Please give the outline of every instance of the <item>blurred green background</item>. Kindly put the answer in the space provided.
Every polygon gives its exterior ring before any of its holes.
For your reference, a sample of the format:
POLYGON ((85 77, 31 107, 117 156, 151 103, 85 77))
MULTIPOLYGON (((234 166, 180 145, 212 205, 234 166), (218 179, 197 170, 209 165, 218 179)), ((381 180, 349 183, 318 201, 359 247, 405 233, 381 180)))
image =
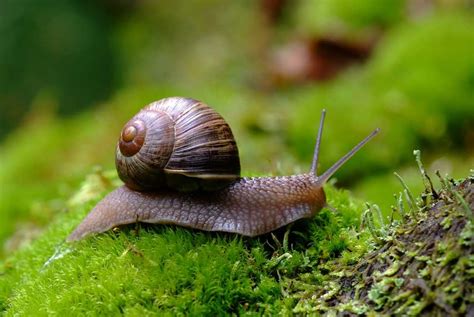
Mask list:
POLYGON ((202 100, 217 109, 230 123, 238 143, 244 175, 280 175, 305 171, 309 168, 321 109, 326 108, 328 113, 322 146, 321 171, 327 168, 375 127, 382 127, 382 133, 335 175, 336 185, 351 189, 356 196, 379 204, 387 215, 400 187, 392 172, 398 171, 416 193, 422 188, 412 151, 418 148, 429 171, 439 170, 456 178, 466 176, 474 165, 474 45, 473 5, 471 1, 389 0, 385 1, 311 0, 287 1, 282 0, 236 1, 208 0, 179 2, 171 1, 145 1, 1 0, 0 5, 0 233, 1 254, 9 253, 21 243, 33 238, 59 213, 68 212, 67 201, 87 175, 101 169, 114 170, 114 146, 122 125, 145 104, 167 96, 187 96, 202 100))

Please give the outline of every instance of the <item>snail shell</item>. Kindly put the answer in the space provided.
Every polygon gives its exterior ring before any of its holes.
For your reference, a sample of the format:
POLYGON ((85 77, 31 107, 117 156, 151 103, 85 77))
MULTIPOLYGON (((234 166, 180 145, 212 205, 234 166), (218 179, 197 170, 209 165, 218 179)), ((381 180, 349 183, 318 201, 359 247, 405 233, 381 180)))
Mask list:
POLYGON ((170 97, 152 103, 145 107, 126 124, 122 130, 116 149, 116 165, 119 176, 128 188, 140 191, 149 191, 164 188, 171 188, 179 191, 214 190, 222 188, 240 177, 240 163, 237 145, 230 127, 218 113, 204 103, 190 98, 170 97))

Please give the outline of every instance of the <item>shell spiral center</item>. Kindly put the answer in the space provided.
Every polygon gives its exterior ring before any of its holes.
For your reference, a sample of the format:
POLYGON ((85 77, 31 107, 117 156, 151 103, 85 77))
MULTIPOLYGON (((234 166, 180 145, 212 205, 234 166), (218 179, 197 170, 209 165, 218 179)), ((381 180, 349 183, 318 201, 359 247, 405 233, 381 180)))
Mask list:
POLYGON ((119 142, 119 146, 120 150, 123 155, 128 157, 132 156, 138 152, 139 152, 144 143, 145 138, 146 134, 146 126, 142 120, 137 120, 128 123, 123 129, 120 138, 119 142))

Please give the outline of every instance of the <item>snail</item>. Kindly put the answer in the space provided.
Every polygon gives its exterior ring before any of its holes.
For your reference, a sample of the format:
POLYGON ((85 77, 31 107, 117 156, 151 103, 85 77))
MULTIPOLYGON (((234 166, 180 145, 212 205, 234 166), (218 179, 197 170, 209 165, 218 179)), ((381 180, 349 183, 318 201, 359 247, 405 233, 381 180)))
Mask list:
POLYGON ((363 146, 379 132, 377 128, 320 176, 316 173, 325 114, 323 109, 320 121, 312 163, 309 173, 297 175, 274 177, 241 177, 238 150, 230 127, 218 113, 204 103, 190 98, 170 97, 152 103, 145 107, 123 127, 116 149, 116 165, 119 176, 125 184, 110 193, 98 203, 66 240, 71 241, 78 240, 92 233, 101 233, 118 226, 137 222, 178 225, 206 231, 223 231, 251 237, 267 233, 302 218, 310 218, 326 206, 326 198, 323 186, 331 176, 363 146))

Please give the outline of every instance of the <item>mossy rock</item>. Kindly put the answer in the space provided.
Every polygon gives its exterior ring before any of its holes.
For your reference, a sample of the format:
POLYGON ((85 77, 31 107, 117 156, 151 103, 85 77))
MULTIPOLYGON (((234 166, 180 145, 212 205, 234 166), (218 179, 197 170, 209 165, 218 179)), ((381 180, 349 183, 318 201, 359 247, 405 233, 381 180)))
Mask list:
POLYGON ((363 257, 354 265, 340 265, 336 262, 333 269, 338 272, 336 278, 329 279, 315 291, 305 294, 295 309, 296 312, 343 313, 347 315, 365 314, 443 316, 473 315, 474 311, 474 227, 473 219, 474 201, 474 176, 456 184, 445 184, 453 188, 447 188, 439 193, 434 192, 435 199, 428 210, 409 216, 403 223, 390 228, 390 233, 383 237, 383 242, 373 251, 363 257))

